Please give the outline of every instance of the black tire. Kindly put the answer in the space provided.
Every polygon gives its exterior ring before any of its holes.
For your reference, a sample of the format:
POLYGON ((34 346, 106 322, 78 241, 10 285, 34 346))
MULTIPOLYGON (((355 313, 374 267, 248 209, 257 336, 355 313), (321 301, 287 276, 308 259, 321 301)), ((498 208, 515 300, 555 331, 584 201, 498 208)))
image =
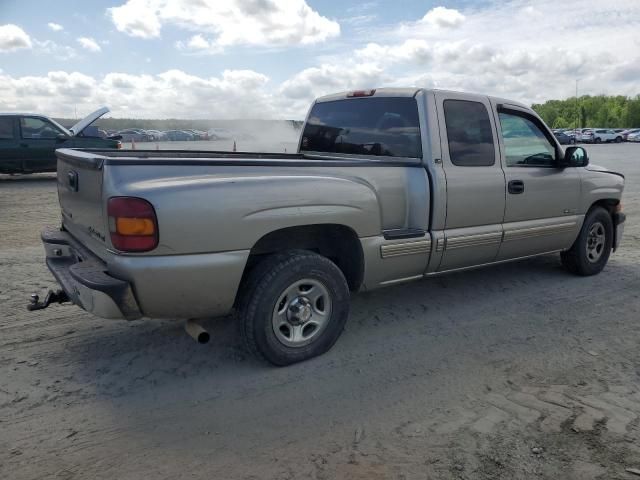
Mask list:
POLYGON ((597 144, 601 143, 602 139, 601 141, 601 138, 597 137, 599 138, 595 138, 594 141, 594 143, 598 143, 597 144))
POLYGON ((605 266, 609 258, 613 244, 613 222, 610 213, 602 207, 595 207, 590 210, 586 216, 582 228, 578 237, 570 249, 561 253, 561 260, 564 267, 569 271, 577 275, 586 276, 594 275, 600 273, 605 266), (597 259, 590 258, 594 251, 589 252, 588 247, 593 238, 590 239, 590 233, 598 230, 601 225, 604 236, 604 241, 599 255, 597 259))
POLYGON ((622 137, 618 136, 617 138, 616 136, 615 142, 617 143, 621 143, 623 141, 622 137))
MULTIPOLYGON (((272 255, 266 258, 256 266, 245 281, 238 306, 241 333, 248 348, 252 353, 277 366, 283 366, 306 360, 324 353, 333 346, 343 331, 349 314, 350 296, 348 284, 341 270, 331 260, 310 251, 298 250, 272 255), (281 297, 297 282, 308 279, 320 284, 327 293, 330 307, 324 325, 311 340, 305 340, 311 343, 298 346, 285 345, 278 336, 272 320, 275 314, 278 301, 289 302, 281 297)), ((312 306, 312 317, 316 314, 312 306)), ((287 317, 289 307, 285 307, 287 317)))

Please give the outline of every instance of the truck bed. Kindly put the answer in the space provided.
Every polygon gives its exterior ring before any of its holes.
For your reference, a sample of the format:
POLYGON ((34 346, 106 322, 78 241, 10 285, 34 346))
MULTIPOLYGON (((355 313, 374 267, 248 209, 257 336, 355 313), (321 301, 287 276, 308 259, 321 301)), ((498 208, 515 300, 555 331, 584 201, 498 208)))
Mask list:
POLYGON ((200 150, 134 150, 82 149, 58 149, 56 153, 59 159, 64 159, 67 163, 76 164, 81 163, 84 167, 91 166, 95 168, 101 168, 104 164, 111 165, 179 165, 264 166, 361 166, 367 165, 396 166, 421 165, 420 159, 396 159, 388 157, 380 157, 376 158, 332 155, 327 155, 250 152, 208 151, 200 150))

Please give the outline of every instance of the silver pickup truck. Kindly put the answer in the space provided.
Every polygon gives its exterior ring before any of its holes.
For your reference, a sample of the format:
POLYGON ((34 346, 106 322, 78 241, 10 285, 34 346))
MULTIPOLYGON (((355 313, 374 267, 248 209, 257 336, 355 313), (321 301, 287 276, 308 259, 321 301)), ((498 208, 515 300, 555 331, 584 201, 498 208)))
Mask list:
POLYGON ((337 340, 348 318, 350 293, 392 285, 433 275, 557 252, 568 271, 582 276, 599 273, 621 240, 624 218, 621 201, 624 176, 589 164, 585 149, 572 146, 563 151, 552 133, 532 109, 516 102, 480 95, 421 89, 381 89, 336 94, 315 100, 303 128, 297 154, 276 154, 182 151, 58 150, 58 191, 62 214, 62 227, 45 229, 42 235, 49 269, 63 288, 41 301, 35 295, 29 308, 36 310, 54 302, 70 301, 99 317, 134 319, 143 317, 192 319, 237 313, 248 348, 276 365, 285 365, 325 353, 337 340))

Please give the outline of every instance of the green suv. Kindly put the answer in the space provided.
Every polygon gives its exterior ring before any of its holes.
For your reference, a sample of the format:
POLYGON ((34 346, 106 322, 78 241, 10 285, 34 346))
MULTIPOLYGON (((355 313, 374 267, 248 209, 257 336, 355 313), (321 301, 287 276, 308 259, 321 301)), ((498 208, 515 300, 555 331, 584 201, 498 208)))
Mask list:
POLYGON ((0 173, 21 173, 54 172, 57 164, 55 150, 59 148, 121 148, 121 142, 115 138, 103 138, 85 135, 85 129, 96 120, 109 111, 105 106, 81 120, 68 130, 53 120, 45 116, 37 114, 7 113, 0 113, 0 173))

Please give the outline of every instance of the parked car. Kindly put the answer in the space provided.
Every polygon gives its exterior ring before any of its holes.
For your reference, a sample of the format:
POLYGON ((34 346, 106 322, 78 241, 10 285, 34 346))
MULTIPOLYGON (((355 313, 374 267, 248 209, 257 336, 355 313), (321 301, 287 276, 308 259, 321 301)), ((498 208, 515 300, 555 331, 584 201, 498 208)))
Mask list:
POLYGON ((618 133, 611 129, 593 129, 588 131, 588 135, 583 134, 582 141, 590 143, 605 143, 614 142, 618 143, 622 142, 622 137, 621 133, 618 133))
POLYGON ((165 133, 161 131, 152 129, 150 130, 145 130, 144 132, 148 135, 150 140, 153 141, 161 141, 165 139, 165 133))
POLYGON ((627 139, 628 142, 640 142, 640 130, 637 131, 632 133, 630 133, 628 134, 627 139))
POLYGON ((184 131, 190 133, 194 136, 194 140, 208 140, 208 133, 203 131, 190 129, 188 129, 184 131))
MULTIPOLYGON (((105 151, 59 150, 58 191, 63 227, 42 232, 47 265, 64 290, 52 297, 57 301, 69 300, 93 314, 107 318, 199 318, 224 315, 237 308, 245 341, 251 350, 276 365, 286 365, 324 353, 337 341, 347 321, 351 292, 374 289, 447 272, 558 252, 566 269, 581 276, 599 274, 621 241, 625 217, 621 205, 624 176, 591 164, 583 147, 571 146, 565 152, 537 114, 526 105, 487 96, 436 90, 394 88, 334 94, 314 101, 304 126, 297 154, 150 151, 139 157, 133 152, 124 157, 105 151)), ((49 303, 33 298, 30 309, 41 309, 49 303)), ((204 341, 193 322, 186 323, 189 332, 204 341)))
POLYGON ((91 134, 92 123, 108 112, 109 108, 103 107, 78 122, 69 129, 64 127, 52 119, 41 114, 17 113, 0 113, 0 173, 25 173, 48 172, 56 171, 57 160, 54 151, 59 148, 105 148, 116 149, 121 148, 121 144, 118 140, 101 138, 91 134))
POLYGON ((634 134, 640 132, 640 128, 637 128, 633 129, 628 129, 624 131, 621 133, 623 140, 624 141, 628 141, 628 137, 630 134, 634 134))
POLYGON ((195 140, 194 135, 190 132, 179 130, 171 130, 164 132, 165 134, 166 140, 173 141, 190 141, 195 140))
POLYGON ((144 142, 151 141, 151 136, 143 130, 137 129, 126 129, 124 130, 120 130, 117 135, 121 136, 122 141, 127 142, 135 141, 136 142, 144 142))
POLYGON ((235 134, 229 130, 224 128, 212 128, 208 130, 208 138, 212 140, 228 140, 234 138, 235 134))
POLYGON ((568 144, 573 144, 575 143, 575 139, 571 137, 566 133, 563 131, 556 131, 555 133, 554 131, 554 136, 558 139, 559 143, 563 145, 568 144))

